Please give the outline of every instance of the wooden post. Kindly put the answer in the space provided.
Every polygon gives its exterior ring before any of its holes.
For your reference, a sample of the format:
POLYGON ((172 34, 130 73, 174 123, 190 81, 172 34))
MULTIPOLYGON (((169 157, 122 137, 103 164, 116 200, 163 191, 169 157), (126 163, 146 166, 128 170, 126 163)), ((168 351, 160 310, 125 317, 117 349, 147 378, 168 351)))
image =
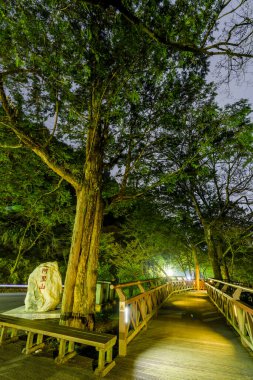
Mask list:
POLYGON ((97 349, 97 350, 99 353, 98 362, 98 366, 95 371, 95 375, 99 377, 100 378, 106 376, 106 375, 115 365, 115 361, 112 361, 112 356, 111 351, 112 353, 112 346, 106 353, 106 357, 109 362, 107 363, 105 363, 105 351, 102 349, 97 349))
POLYGON ((71 353, 75 351, 75 345, 74 341, 69 341, 68 346, 68 353, 71 353))
POLYGON ((199 264, 196 264, 195 271, 196 287, 197 290, 200 290, 200 275, 199 264))
POLYGON ((59 349, 58 356, 55 360, 58 364, 62 363, 62 361, 66 353, 66 343, 67 343, 65 339, 60 339, 59 349))
POLYGON ((61 339, 60 342, 59 347, 59 351, 58 355, 55 359, 55 362, 58 364, 62 364, 66 362, 70 359, 74 357, 78 353, 74 350, 75 344, 75 342, 73 341, 68 341, 64 339, 61 339))
POLYGON ((127 345, 126 326, 126 319, 125 321, 126 315, 125 317, 126 310, 126 306, 125 301, 120 301, 119 314, 119 356, 126 356, 127 352, 127 345))
POLYGON ((111 346, 106 352, 106 361, 107 363, 111 363, 112 361, 112 353, 113 349, 111 346))
POLYGON ((43 334, 38 334, 37 337, 37 344, 39 344, 43 343, 43 334))
POLYGON ((26 346, 23 350, 22 353, 28 354, 30 353, 30 349, 31 349, 33 345, 34 333, 30 331, 29 330, 27 337, 26 346))
POLYGON ((126 297, 121 288, 116 287, 116 291, 118 295, 120 300, 119 305, 119 356, 126 356, 127 352, 127 338, 126 319, 126 314, 125 316, 126 308, 126 297))
POLYGON ((0 345, 1 345, 6 341, 7 337, 7 328, 6 326, 2 326, 1 330, 0 341, 0 345))
POLYGON ((103 370, 105 366, 105 351, 100 349, 97 351, 99 351, 98 364, 98 370, 99 372, 103 371, 103 370))

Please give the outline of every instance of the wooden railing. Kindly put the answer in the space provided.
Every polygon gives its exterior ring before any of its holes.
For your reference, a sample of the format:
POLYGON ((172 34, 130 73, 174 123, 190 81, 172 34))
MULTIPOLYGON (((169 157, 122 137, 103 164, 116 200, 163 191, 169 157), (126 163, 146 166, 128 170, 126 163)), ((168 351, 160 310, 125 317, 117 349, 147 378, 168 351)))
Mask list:
POLYGON ((153 316, 157 314, 158 310, 170 295, 174 293, 192 289, 194 288, 194 282, 178 277, 160 285, 158 280, 147 280, 115 285, 111 285, 116 291, 119 297, 119 355, 124 357, 127 353, 127 346, 130 342, 142 329, 147 327, 147 323, 153 316), (132 288, 138 289, 139 294, 134 295, 127 299, 127 293, 132 288))
POLYGON ((209 296, 212 301, 226 318, 229 323, 233 326, 240 336, 243 344, 252 350, 253 350, 253 305, 249 304, 253 301, 253 289, 240 286, 221 281, 215 280, 209 280, 206 284, 207 291, 209 296), (247 298, 249 302, 247 302, 247 298))

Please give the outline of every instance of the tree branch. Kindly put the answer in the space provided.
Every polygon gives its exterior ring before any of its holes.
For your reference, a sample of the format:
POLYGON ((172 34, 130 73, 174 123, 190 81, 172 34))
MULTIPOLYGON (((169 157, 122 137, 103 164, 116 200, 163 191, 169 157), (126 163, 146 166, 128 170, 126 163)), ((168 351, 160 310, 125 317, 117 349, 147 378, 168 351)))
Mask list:
MULTIPOLYGON (((229 49, 220 49, 217 51, 211 51, 214 45, 203 47, 203 43, 199 46, 191 44, 186 44, 182 42, 178 42, 170 40, 165 34, 161 34, 156 31, 152 30, 146 25, 134 14, 126 8, 123 4, 121 0, 86 0, 86 3, 99 6, 104 8, 108 8, 111 6, 121 13, 121 14, 127 21, 133 25, 137 26, 154 41, 158 42, 162 44, 175 51, 191 52, 197 55, 216 56, 222 55, 223 56, 247 58, 253 58, 253 52, 241 52, 233 51, 229 49)), ((209 27, 207 34, 204 38, 204 45, 207 40, 212 30, 213 29, 209 27)), ((224 3, 222 10, 229 5, 230 1, 224 3)), ((240 4, 239 7, 243 5, 247 0, 243 0, 240 4)), ((214 21, 211 25, 214 28, 216 24, 214 21)), ((239 8, 237 6, 234 10, 234 12, 239 8)), ((231 11, 226 14, 234 13, 232 11, 231 11)), ((219 46, 219 43, 215 44, 219 46)))
POLYGON ((17 145, 1 145, 0 143, 0 148, 9 149, 13 149, 22 148, 25 146, 21 144, 17 145))
MULTIPOLYGON (((13 274, 17 268, 18 265, 22 255, 33 247, 37 241, 46 229, 47 228, 42 229, 38 234, 36 238, 33 241, 27 249, 22 250, 26 234, 32 223, 35 218, 34 217, 30 219, 25 228, 22 236, 21 239, 18 252, 14 265, 9 273, 13 274)), ((32 208, 33 209, 34 209, 37 202, 41 200, 44 196, 50 195, 55 192, 59 189, 63 180, 63 178, 61 178, 56 187, 52 190, 43 194, 33 203, 32 208)))
POLYGON ((46 148, 49 144, 53 137, 57 128, 58 119, 59 113, 59 104, 58 100, 56 100, 55 111, 54 125, 53 130, 49 138, 43 147, 44 148, 46 148))
MULTIPOLYGON (((231 14, 232 14, 238 9, 246 2, 247 2, 247 0, 243 0, 234 8, 233 8, 229 11, 221 15, 218 19, 219 20, 220 20, 225 17, 231 14)), ((230 2, 231 4, 231 0, 228 1, 228 2, 224 4, 223 9, 225 9, 229 4, 230 2)))
POLYGON ((63 168, 57 165, 51 158, 43 148, 39 144, 32 140, 32 138, 26 135, 18 126, 18 112, 9 101, 7 96, 6 96, 1 75, 0 76, 0 101, 6 114, 8 118, 9 124, 1 122, 0 123, 13 131, 14 133, 24 145, 30 149, 53 171, 73 186, 77 191, 80 187, 79 182, 69 173, 63 168))

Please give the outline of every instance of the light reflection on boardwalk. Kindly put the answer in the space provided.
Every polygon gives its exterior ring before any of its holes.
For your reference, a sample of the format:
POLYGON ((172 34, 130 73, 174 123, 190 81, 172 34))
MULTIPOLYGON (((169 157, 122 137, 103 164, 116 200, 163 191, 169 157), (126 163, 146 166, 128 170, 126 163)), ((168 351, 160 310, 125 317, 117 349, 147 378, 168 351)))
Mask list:
POLYGON ((227 325, 222 315, 218 313, 206 294, 206 292, 190 292, 177 295, 171 298, 160 311, 158 318, 151 321, 146 332, 145 330, 129 344, 127 358, 116 358, 116 367, 107 375, 106 379, 117 380, 202 380, 238 380, 253 379, 253 355, 241 345, 239 337, 233 329, 227 325))

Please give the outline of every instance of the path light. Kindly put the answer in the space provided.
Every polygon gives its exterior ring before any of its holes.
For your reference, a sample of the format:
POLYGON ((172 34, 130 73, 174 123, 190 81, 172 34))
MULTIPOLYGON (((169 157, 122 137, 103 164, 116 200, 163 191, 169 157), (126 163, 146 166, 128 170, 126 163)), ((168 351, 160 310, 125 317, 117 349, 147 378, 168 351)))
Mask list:
POLYGON ((173 276, 173 270, 170 266, 166 266, 168 267, 165 267, 165 271, 168 277, 169 276, 173 276))
POLYGON ((125 308, 125 323, 128 324, 130 319, 130 308, 131 307, 127 306, 125 308))
POLYGON ((238 318, 237 311, 236 306, 237 305, 233 305, 235 315, 238 320, 238 318))

